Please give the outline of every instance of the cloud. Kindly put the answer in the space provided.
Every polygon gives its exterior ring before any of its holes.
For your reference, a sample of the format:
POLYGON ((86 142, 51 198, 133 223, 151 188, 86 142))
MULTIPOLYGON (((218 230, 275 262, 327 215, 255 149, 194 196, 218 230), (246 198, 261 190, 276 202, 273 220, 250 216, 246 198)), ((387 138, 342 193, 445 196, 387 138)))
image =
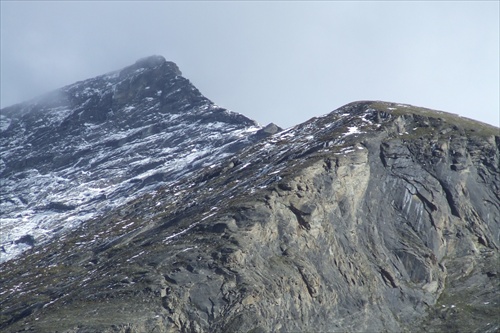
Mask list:
POLYGON ((173 2, 1 2, 1 101, 3 107, 68 84, 127 66, 144 56, 160 54, 177 63, 184 74, 209 98, 223 106, 244 114, 262 123, 274 122, 286 127, 330 111, 353 100, 376 99, 407 103, 453 112, 498 125, 499 97, 499 2, 173 2))

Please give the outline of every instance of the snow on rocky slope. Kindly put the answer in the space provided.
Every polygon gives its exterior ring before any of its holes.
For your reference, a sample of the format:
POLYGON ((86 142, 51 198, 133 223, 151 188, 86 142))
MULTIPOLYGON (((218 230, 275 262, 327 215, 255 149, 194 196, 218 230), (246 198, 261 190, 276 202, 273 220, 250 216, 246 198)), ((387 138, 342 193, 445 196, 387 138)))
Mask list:
POLYGON ((0 206, 1 216, 0 239, 0 262, 12 259, 37 243, 43 242, 94 217, 156 188, 173 182, 230 155, 267 134, 256 122, 238 114, 219 107, 203 96, 181 73, 176 65, 160 56, 152 56, 138 61, 133 65, 118 71, 76 83, 27 102, 2 109, 0 120, 0 206))
POLYGON ((336 331, 357 332, 497 332, 500 327, 498 319, 499 289, 499 237, 500 139, 497 128, 446 113, 402 104, 364 101, 355 102, 249 145, 228 158, 218 160, 195 173, 187 174, 169 186, 159 188, 85 223, 61 237, 32 248, 20 258, 1 264, 0 330, 7 332, 31 331, 38 332, 316 332, 336 331))

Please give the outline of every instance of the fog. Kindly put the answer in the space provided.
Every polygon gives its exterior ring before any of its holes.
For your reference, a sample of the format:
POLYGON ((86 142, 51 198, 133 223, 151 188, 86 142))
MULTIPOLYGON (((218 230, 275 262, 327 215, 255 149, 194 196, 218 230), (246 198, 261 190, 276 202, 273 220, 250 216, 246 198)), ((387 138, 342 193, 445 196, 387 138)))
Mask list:
POLYGON ((243 114, 264 125, 273 122, 283 127, 288 127, 329 112, 347 103, 358 100, 382 100, 428 107, 458 114, 499 126, 499 58, 499 2, 431 2, 159 2, 109 1, 105 2, 41 1, 1 1, 1 104, 2 108, 72 83, 128 66, 140 58, 156 54, 176 63, 184 74, 206 96, 219 105, 243 114))

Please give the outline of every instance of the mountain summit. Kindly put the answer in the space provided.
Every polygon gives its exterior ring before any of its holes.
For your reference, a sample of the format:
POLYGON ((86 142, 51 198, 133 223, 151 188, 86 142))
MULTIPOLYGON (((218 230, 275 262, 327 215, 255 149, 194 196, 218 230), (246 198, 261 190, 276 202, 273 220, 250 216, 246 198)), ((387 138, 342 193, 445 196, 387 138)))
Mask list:
POLYGON ((47 214, 58 217, 62 226, 80 216, 80 223, 40 242, 32 232, 17 240, 28 248, 22 255, 1 265, 0 329, 7 332, 302 332, 497 332, 500 328, 500 266, 500 137, 498 128, 451 114, 409 105, 374 101, 355 102, 283 131, 273 124, 262 129, 246 117, 221 109, 199 94, 170 62, 152 56, 124 70, 64 88, 57 93, 69 102, 95 85, 94 98, 82 97, 72 110, 57 104, 40 108, 32 101, 6 113, 10 124, 3 133, 13 136, 24 154, 11 147, 2 176, 11 187, 4 193, 28 196, 38 188, 51 191, 51 201, 42 196, 18 202, 10 196, 12 227, 41 220, 47 214), (100 185, 108 191, 105 196, 77 203, 62 199, 100 185), (67 163, 55 164, 58 154, 31 160, 29 156, 47 155, 60 140, 59 148, 73 147, 67 163), (42 136, 42 128, 35 126, 40 119, 54 128, 46 137, 58 136, 51 141, 42 136), (73 174, 79 187, 67 185, 59 192, 52 190, 73 174), (45 151, 30 148, 29 143, 44 145, 45 151), (92 149, 81 148, 83 136, 92 149), (22 181, 28 189, 15 186, 22 181), (100 112, 96 107, 107 102, 100 112))
POLYGON ((1 261, 9 260, 35 244, 51 239, 65 229, 70 229, 91 218, 120 205, 142 193, 149 193, 161 185, 171 184, 179 178, 211 165, 256 140, 269 135, 254 121, 216 105, 202 95, 181 73, 176 65, 159 56, 140 59, 134 64, 121 70, 73 84, 28 102, 1 109, 0 160, 2 226, 0 230, 1 261))

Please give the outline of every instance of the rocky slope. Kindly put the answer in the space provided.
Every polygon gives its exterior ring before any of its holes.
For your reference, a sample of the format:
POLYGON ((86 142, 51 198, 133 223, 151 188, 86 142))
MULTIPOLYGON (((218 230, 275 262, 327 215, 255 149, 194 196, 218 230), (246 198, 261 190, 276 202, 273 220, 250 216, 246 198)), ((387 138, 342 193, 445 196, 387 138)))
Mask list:
POLYGON ((3 331, 68 332, 388 332, 495 332, 500 330, 499 259, 500 229, 500 129, 449 114, 406 105, 378 102, 356 102, 248 146, 231 157, 178 180, 175 184, 147 193, 99 218, 91 220, 60 238, 28 250, 22 258, 2 264, 0 304, 1 308, 0 327, 3 331))
POLYGON ((237 151, 265 135, 257 123, 245 117, 219 107, 203 96, 181 73, 176 65, 159 56, 140 59, 133 65, 118 71, 73 84, 31 101, 1 110, 0 159, 0 209, 2 216, 0 231, 0 262, 11 259, 34 245, 51 239, 91 218, 110 210, 143 193, 149 193, 159 186, 168 184, 237 151))

